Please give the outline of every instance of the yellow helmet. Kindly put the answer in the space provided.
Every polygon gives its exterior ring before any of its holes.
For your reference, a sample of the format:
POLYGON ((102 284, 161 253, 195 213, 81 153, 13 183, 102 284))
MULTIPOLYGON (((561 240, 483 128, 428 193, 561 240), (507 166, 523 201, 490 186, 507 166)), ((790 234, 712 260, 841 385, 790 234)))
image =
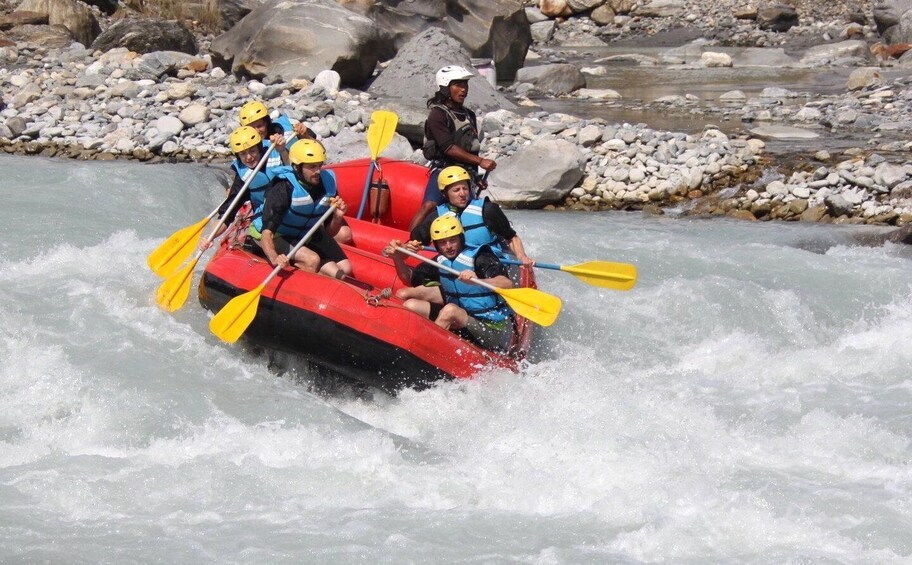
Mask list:
POLYGON ((455 165, 444 168, 440 173, 438 177, 438 187, 441 192, 444 192, 448 186, 460 181, 470 181, 470 174, 463 168, 455 165))
POLYGON ((255 129, 249 126, 241 126, 232 132, 229 139, 229 145, 233 153, 239 153, 248 149, 261 143, 261 137, 255 129))
POLYGON ((293 165, 322 163, 326 161, 325 149, 318 141, 311 139, 301 139, 293 144, 289 152, 289 159, 293 165))
POLYGON ((262 102, 258 101, 254 101, 246 103, 242 106, 239 115, 240 125, 245 126, 260 119, 268 116, 268 110, 262 102))
POLYGON ((435 219, 430 225, 431 241, 437 241, 464 234, 464 229, 460 221, 456 215, 451 213, 447 213, 435 219))

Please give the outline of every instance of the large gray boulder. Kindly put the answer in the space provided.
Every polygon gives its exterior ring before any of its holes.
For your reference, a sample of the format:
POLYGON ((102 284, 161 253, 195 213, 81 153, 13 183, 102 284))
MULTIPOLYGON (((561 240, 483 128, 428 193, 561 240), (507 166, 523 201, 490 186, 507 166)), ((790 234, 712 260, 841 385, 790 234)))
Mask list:
MULTIPOLYGON (((399 52, 367 90, 383 101, 382 107, 396 112, 399 116, 398 131, 416 143, 420 143, 423 135, 422 125, 428 113, 426 102, 436 92, 435 75, 440 66, 453 64, 472 69, 469 55, 462 45, 439 28, 430 28, 420 33, 402 47, 399 52)), ((476 75, 469 80, 469 92, 465 105, 478 113, 503 108, 512 109, 516 106, 494 89, 483 77, 476 75)))
POLYGON ((867 61, 871 59, 871 53, 865 41, 859 40, 848 40, 835 43, 814 46, 808 49, 801 58, 801 63, 808 65, 820 65, 829 64, 839 59, 851 58, 855 58, 861 61, 867 61))
POLYGON ((907 10, 900 18, 899 25, 895 26, 890 30, 889 39, 892 43, 912 43, 912 10, 907 10))
POLYGON ((147 19, 129 19, 117 23, 113 25, 98 36, 91 46, 93 50, 107 51, 116 47, 123 47, 138 53, 149 53, 157 51, 178 51, 190 54, 195 54, 199 51, 196 41, 192 33, 178 21, 147 19))
POLYGON ((522 68, 517 74, 516 83, 531 83, 538 91, 554 95, 568 94, 586 86, 586 80, 580 69, 575 65, 568 63, 555 63, 522 68))
POLYGON ((269 0, 245 17, 233 28, 212 40, 211 49, 215 62, 239 75, 287 81, 298 79, 312 80, 321 70, 330 69, 338 72, 345 86, 361 87, 371 76, 379 57, 388 51, 374 23, 369 19, 344 8, 332 0, 269 0))
POLYGON ((643 17, 659 18, 660 17, 675 17, 683 15, 685 8, 684 4, 682 0, 653 0, 641 6, 636 10, 636 15, 643 17))
POLYGON ((604 0, 568 0, 567 4, 571 11, 575 14, 586 12, 600 6, 604 3, 604 0))
POLYGON ((435 0, 410 0, 403 2, 396 0, 336 0, 342 5, 348 9, 364 15, 374 21, 382 31, 392 42, 396 50, 403 45, 415 35, 430 27, 442 27, 447 16, 446 3, 435 0))
MULTIPOLYGON (((327 154, 327 161, 331 163, 364 158, 370 156, 370 150, 367 143, 366 135, 349 129, 343 129, 338 135, 327 137, 322 140, 327 154)), ((408 140, 401 135, 395 133, 390 143, 383 150, 382 157, 399 160, 409 160, 414 152, 408 140)))
POLYGON ((878 32, 889 41, 891 41, 889 29, 900 23, 900 19, 902 15, 912 9, 912 0, 887 0, 876 3, 873 9, 873 16, 878 32))
POLYGON ((447 31, 465 45, 472 57, 489 57, 494 60, 499 77, 508 80, 515 76, 516 71, 523 66, 528 49, 532 42, 530 27, 521 0, 456 0, 449 3, 448 16, 446 23, 447 31))
MULTIPOLYGON (((438 28, 429 28, 416 36, 401 48, 398 53, 368 89, 371 94, 381 97, 413 102, 424 106, 437 89, 435 82, 435 73, 444 65, 459 65, 472 70, 470 56, 464 47, 456 40, 438 28)), ((482 77, 477 75, 470 79, 466 106, 475 110, 485 111, 502 108, 514 108, 515 106, 499 93, 482 77)))
POLYGON ((446 2, 439 0, 377 0, 370 2, 357 2, 345 0, 341 4, 372 19, 396 48, 400 48, 417 34, 431 27, 440 27, 465 46, 471 57, 493 58, 499 77, 509 80, 524 63, 526 53, 532 41, 530 26, 521 0, 450 0, 446 2))
POLYGON ((194 67, 206 69, 206 60, 183 52, 175 51, 154 51, 140 56, 133 60, 125 76, 134 80, 148 79, 157 80, 166 75, 175 76, 180 69, 194 67))
POLYGON ((425 103, 412 100, 407 100, 383 97, 370 106, 368 110, 388 110, 396 113, 399 118, 396 131, 407 138, 415 145, 421 145, 423 141, 423 126, 428 114, 428 110, 425 103))
POLYGON ((29 12, 15 11, 9 14, 0 15, 0 32, 8 30, 20 25, 47 25, 49 20, 48 15, 35 12, 29 12))
POLYGON ((70 31, 75 39, 84 45, 89 46, 100 33, 100 25, 92 12, 85 4, 71 0, 24 0, 17 8, 16 12, 29 12, 47 15, 49 25, 62 25, 70 31))
POLYGON ((565 140, 553 139, 534 141, 511 156, 498 160, 498 166, 491 174, 489 180, 489 193, 495 201, 504 205, 521 208, 537 208, 562 201, 584 176, 585 158, 578 146, 565 140))
POLYGON ((63 25, 33 25, 27 24, 17 26, 13 28, 6 33, 6 37, 17 42, 23 42, 35 45, 39 45, 45 48, 65 48, 70 46, 75 40, 71 31, 63 25))

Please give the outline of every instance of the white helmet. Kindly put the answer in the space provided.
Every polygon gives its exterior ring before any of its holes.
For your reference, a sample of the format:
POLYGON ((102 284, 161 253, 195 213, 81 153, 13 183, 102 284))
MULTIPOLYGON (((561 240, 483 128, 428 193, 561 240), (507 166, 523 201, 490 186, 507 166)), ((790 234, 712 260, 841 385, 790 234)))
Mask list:
POLYGON ((453 81, 462 80, 466 80, 475 75, 463 67, 455 65, 449 65, 440 69, 436 74, 436 84, 440 87, 447 87, 453 81))

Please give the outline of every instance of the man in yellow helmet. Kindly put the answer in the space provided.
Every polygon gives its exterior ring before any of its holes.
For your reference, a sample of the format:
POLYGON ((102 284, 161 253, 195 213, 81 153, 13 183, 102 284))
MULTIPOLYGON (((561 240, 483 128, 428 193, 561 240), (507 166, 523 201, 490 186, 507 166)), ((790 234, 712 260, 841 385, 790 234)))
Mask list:
POLYGON ((416 252, 421 248, 415 241, 404 244, 394 239, 383 251, 384 255, 393 257, 399 278, 411 287, 398 290, 395 296, 404 301, 405 307, 433 321, 442 328, 453 331, 465 330, 470 338, 486 349, 507 350, 513 333, 513 319, 507 305, 497 293, 468 281, 478 279, 498 288, 513 288, 505 267, 487 244, 477 247, 466 246, 466 236, 463 226, 455 214, 446 214, 435 219, 431 224, 430 237, 439 254, 435 261, 460 272, 458 276, 442 271, 424 263, 415 268, 408 267, 401 254, 395 252, 398 246, 416 252))
MULTIPOLYGON (((218 209, 218 217, 222 218, 228 212, 228 215, 216 234, 216 237, 220 236, 234 220, 238 211, 244 203, 249 201, 253 210, 264 203, 266 188, 271 184, 276 168, 270 168, 265 165, 258 170, 256 168, 263 154, 262 138, 254 128, 247 126, 241 126, 233 131, 229 137, 229 146, 235 157, 231 165, 234 175, 228 190, 227 196, 218 209), (233 210, 228 211, 228 207, 242 187, 246 184, 248 179, 247 198, 243 200, 233 210)), ((199 246, 203 249, 208 248, 215 239, 203 238, 199 246)))
POLYGON ((272 153, 266 167, 274 167, 289 164, 288 152, 297 140, 306 138, 315 139, 316 135, 301 122, 292 123, 286 115, 280 115, 274 120, 270 117, 267 107, 261 101, 251 101, 242 106, 239 113, 239 119, 241 126, 250 126, 256 130, 272 153))
POLYGON ((429 244, 432 238, 430 226, 435 218, 448 214, 455 214, 464 227, 466 243, 470 248, 488 244, 496 254, 503 256, 503 244, 524 264, 531 265, 535 262, 527 256, 523 243, 512 227, 499 205, 485 198, 471 198, 470 175, 464 168, 455 165, 444 168, 440 173, 438 179, 438 187, 445 201, 420 224, 411 230, 411 238, 425 245, 429 244))
POLYGON ((271 264, 283 267, 293 266, 311 272, 319 272, 339 279, 352 273, 351 264, 333 237, 342 226, 347 204, 337 195, 334 171, 321 169, 325 159, 325 150, 319 142, 309 139, 303 139, 294 144, 289 153, 291 167, 281 167, 276 170, 272 183, 266 191, 264 203, 256 210, 248 233, 256 241, 271 264), (328 225, 324 224, 305 245, 298 250, 293 257, 288 257, 287 253, 319 219, 331 205, 337 207, 328 225))

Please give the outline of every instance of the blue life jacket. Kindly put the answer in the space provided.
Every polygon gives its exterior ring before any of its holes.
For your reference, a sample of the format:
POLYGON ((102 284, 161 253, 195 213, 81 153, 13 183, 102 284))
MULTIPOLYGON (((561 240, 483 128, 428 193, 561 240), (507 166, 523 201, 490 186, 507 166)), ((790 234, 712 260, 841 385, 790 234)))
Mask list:
MULTIPOLYGON (((285 170, 291 170, 291 168, 286 166, 276 167, 270 168, 267 160, 267 164, 256 173, 248 188, 248 193, 251 203, 252 209, 256 211, 261 209, 265 201, 265 192, 267 188, 271 183, 276 174, 285 170)), ((236 157, 231 165, 232 168, 240 179, 245 183, 250 176, 254 174, 253 169, 249 168, 245 165, 236 157)))
MULTIPOLYGON (((510 316, 510 311, 500 295, 484 287, 474 284, 460 281, 456 275, 441 270, 440 277, 440 282, 447 303, 454 303, 464 309, 468 314, 477 319, 498 322, 503 320, 510 316)), ((466 270, 474 270, 474 260, 481 248, 467 247, 451 261, 441 254, 435 259, 439 263, 460 272, 466 270)))
POLYGON ((478 248, 483 245, 488 245, 499 258, 503 256, 503 250, 500 242, 500 238, 488 229, 484 222, 483 215, 484 198, 478 198, 470 201, 463 211, 456 211, 447 204, 440 204, 437 209, 438 217, 450 213, 455 213, 463 226, 465 233, 465 240, 466 246, 478 248))
MULTIPOLYGON (((285 150, 290 150, 294 143, 298 140, 294 131, 293 125, 288 117, 283 114, 272 120, 272 124, 278 124, 282 129, 286 141, 285 150)), ((277 150, 273 149, 270 140, 267 138, 263 140, 264 148, 270 151, 270 155, 265 166, 268 168, 281 166, 283 165, 280 154, 277 150)))
MULTIPOLYGON (((274 176, 286 180, 293 186, 290 206, 277 229, 277 233, 295 240, 301 238, 329 208, 331 198, 337 194, 335 173, 331 170, 325 169, 320 172, 321 183, 326 193, 320 200, 315 202, 306 187, 298 180, 291 167, 283 167, 274 176)), ((263 229, 262 216, 262 206, 259 207, 253 220, 253 227, 261 233, 263 229)))

